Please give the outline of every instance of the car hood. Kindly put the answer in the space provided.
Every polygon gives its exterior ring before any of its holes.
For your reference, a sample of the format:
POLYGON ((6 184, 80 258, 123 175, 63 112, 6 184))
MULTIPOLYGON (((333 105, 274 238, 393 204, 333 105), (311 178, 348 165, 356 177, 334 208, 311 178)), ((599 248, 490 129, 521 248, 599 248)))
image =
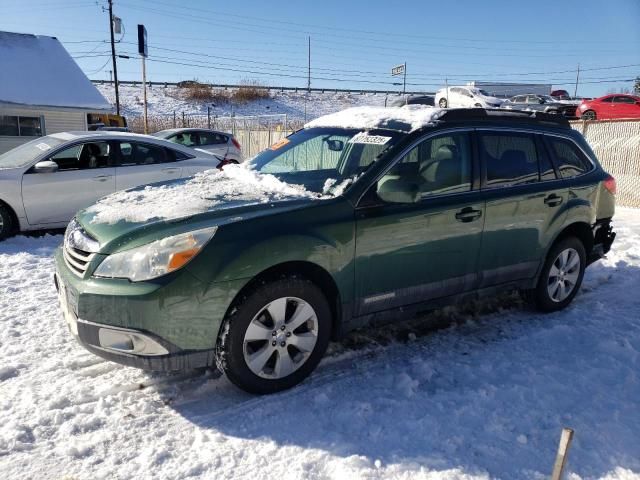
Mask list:
POLYGON ((268 215, 303 207, 315 202, 332 198, 307 191, 300 186, 285 183, 270 175, 263 175, 239 166, 227 166, 222 172, 210 170, 187 179, 143 186, 109 195, 76 215, 77 223, 87 234, 98 242, 100 253, 111 253, 119 249, 131 248, 157 239, 191 230, 245 220, 258 216, 268 215))
POLYGON ((108 254, 127 249, 169 236, 210 226, 218 226, 247 220, 267 215, 273 215, 305 207, 315 201, 311 199, 285 199, 264 203, 248 201, 230 201, 211 207, 208 211, 200 213, 172 219, 157 219, 146 221, 122 221, 111 224, 107 223, 92 223, 95 213, 84 210, 79 212, 76 217, 79 226, 91 237, 99 243, 98 253, 108 254))

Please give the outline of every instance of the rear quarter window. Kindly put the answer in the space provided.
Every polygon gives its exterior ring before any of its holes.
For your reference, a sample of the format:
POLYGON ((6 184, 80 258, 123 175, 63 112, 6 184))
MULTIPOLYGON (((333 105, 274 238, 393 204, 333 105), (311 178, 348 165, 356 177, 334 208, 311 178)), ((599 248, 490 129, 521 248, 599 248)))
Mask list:
POLYGON ((591 163, 577 145, 571 140, 555 137, 546 137, 554 160, 561 177, 565 179, 572 178, 587 172, 593 168, 591 163))

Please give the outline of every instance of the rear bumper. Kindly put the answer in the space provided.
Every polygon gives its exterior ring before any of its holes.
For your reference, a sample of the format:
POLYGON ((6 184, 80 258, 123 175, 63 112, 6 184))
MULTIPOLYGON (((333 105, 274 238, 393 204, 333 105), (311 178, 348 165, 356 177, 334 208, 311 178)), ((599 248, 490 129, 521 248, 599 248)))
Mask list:
POLYGON ((593 228, 594 238, 594 245, 588 257, 588 265, 604 257, 610 250, 615 239, 616 235, 611 224, 611 219, 603 220, 596 223, 593 228))

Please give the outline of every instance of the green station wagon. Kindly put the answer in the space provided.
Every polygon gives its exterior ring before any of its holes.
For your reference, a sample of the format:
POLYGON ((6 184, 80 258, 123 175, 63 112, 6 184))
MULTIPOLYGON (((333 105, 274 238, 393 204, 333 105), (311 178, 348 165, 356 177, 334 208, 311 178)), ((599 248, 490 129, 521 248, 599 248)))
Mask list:
POLYGON ((447 304, 511 289, 521 290, 543 312, 565 308, 578 292, 586 266, 606 254, 614 239, 611 223, 614 212, 615 180, 603 170, 583 137, 558 116, 527 112, 475 109, 444 110, 419 106, 396 108, 359 107, 317 119, 241 166, 231 166, 220 172, 206 172, 190 179, 119 192, 78 213, 67 229, 64 244, 56 254, 56 283, 64 316, 74 336, 91 352, 122 364, 153 370, 179 370, 216 366, 238 387, 254 393, 269 393, 292 387, 308 376, 321 360, 329 341, 363 325, 394 321, 447 304))

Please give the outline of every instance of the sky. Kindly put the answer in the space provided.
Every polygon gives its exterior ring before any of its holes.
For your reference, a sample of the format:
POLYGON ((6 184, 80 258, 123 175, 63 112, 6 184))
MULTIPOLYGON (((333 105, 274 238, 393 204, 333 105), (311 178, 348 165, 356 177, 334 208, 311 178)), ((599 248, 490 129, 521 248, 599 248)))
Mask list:
MULTIPOLYGON (((432 92, 443 86, 478 81, 545 83, 575 93, 578 64, 581 71, 576 94, 589 97, 632 88, 632 79, 640 75, 640 0, 538 0, 531 2, 513 0, 459 1, 405 0, 401 2, 325 0, 320 1, 238 0, 227 2, 201 0, 114 0, 114 14, 122 19, 125 32, 117 36, 117 53, 131 58, 118 60, 118 80, 141 80, 141 62, 137 53, 137 24, 145 24, 148 34, 147 80, 174 82, 193 79, 215 83, 257 82, 264 85, 307 87, 308 37, 311 44, 311 87, 402 90, 402 77, 391 77, 391 67, 407 62, 406 91, 432 92)), ((57 36, 91 79, 110 79, 111 69, 107 0, 1 0, 0 30, 57 36)))

